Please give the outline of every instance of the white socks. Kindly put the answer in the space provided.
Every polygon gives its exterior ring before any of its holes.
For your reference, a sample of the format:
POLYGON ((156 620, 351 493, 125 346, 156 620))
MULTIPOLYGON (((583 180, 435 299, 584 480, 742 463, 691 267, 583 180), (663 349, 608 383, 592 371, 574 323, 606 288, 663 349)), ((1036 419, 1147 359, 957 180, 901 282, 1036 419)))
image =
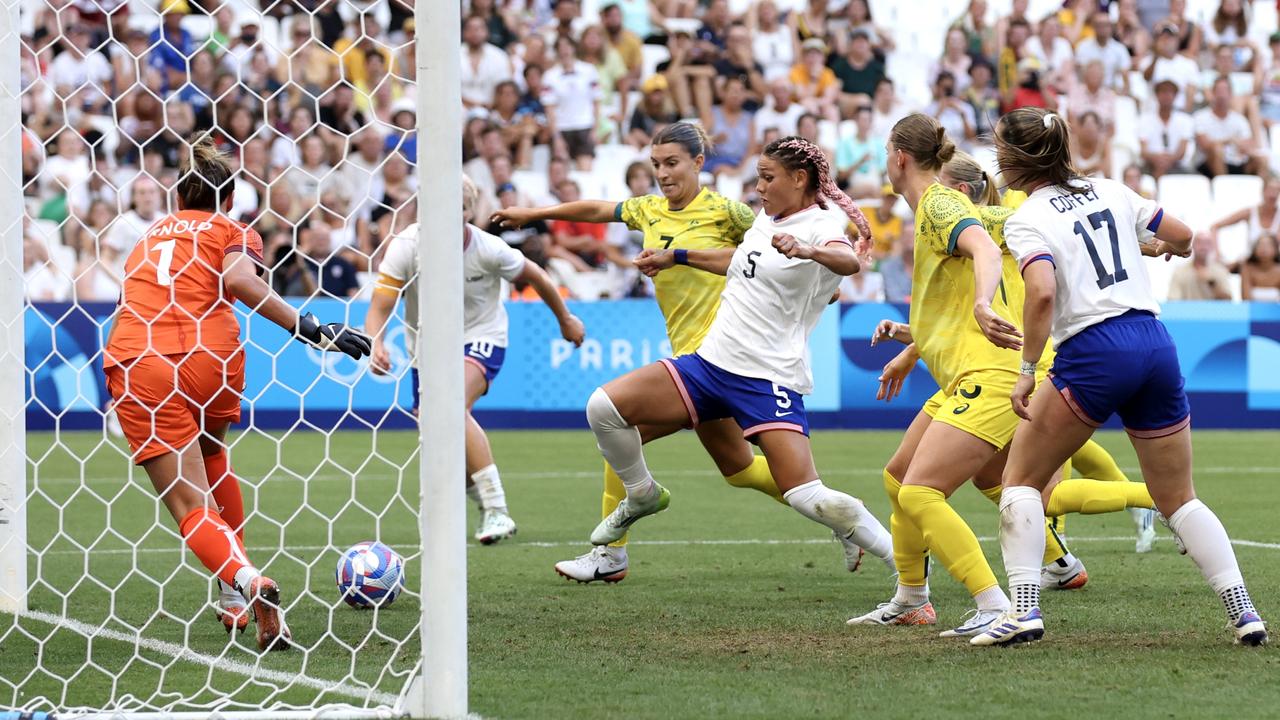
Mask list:
POLYGON ((477 500, 482 510, 496 510, 505 512, 507 508, 505 498, 505 494, 496 465, 491 464, 471 474, 473 485, 469 490, 474 489, 473 499, 477 500))
POLYGON ((873 514, 866 510, 862 502, 844 493, 827 487, 818 479, 791 489, 783 496, 790 506, 806 517, 830 528, 842 537, 848 538, 868 552, 888 563, 893 563, 892 539, 889 533, 873 514))
POLYGON ((896 590, 893 601, 901 605, 912 607, 918 606, 923 604, 929 600, 929 587, 927 583, 922 586, 909 586, 898 584, 896 590))
POLYGON ((1000 507, 1001 518, 1000 543, 1015 613, 1020 615, 1039 605, 1041 566, 1045 548, 1045 518, 1041 491, 1033 487, 1017 486, 1004 488, 1001 496, 1000 507))
POLYGON ((627 492, 628 498, 634 497, 644 500, 651 498, 657 491, 657 485, 648 470, 643 456, 641 436, 637 428, 627 423, 603 389, 598 387, 589 398, 586 410, 587 418, 597 441, 597 445, 603 456, 620 478, 627 492))
POLYGON ((235 587, 248 602, 252 600, 249 594, 250 588, 250 583, 261 574, 255 567, 248 565, 244 565, 235 573, 234 582, 235 587))
POLYGON ((1236 622, 1242 613, 1255 611, 1245 587, 1232 546, 1224 528, 1217 516, 1198 499, 1193 499, 1182 506, 1168 518, 1169 527, 1179 538, 1206 580, 1222 600, 1231 621, 1236 622))

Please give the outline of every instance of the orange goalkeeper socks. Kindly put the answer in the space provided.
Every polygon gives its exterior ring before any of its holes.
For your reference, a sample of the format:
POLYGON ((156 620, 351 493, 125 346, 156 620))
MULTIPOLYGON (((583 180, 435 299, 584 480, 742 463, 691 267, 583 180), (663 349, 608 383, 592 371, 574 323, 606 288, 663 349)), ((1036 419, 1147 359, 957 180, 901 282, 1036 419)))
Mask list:
POLYGON ((218 513, 208 508, 200 507, 188 513, 179 524, 180 533, 188 546, 206 568, 217 575, 220 580, 230 585, 237 586, 238 576, 245 570, 256 573, 248 559, 241 541, 218 513))
POLYGON ((243 543, 244 533, 244 505, 239 481, 229 464, 227 452, 224 450, 214 455, 203 457, 206 470, 206 477, 215 503, 219 509, 219 514, 229 527, 235 530, 237 536, 243 543))

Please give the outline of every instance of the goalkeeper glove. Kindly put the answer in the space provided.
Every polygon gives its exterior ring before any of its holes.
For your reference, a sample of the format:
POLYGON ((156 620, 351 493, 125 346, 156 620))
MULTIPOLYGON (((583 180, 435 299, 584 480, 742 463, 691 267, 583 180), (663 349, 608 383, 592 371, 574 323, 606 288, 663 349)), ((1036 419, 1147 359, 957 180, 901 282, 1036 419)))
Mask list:
POLYGON ((299 316, 294 337, 320 350, 328 352, 342 352, 357 360, 369 355, 371 351, 371 341, 368 336, 342 323, 331 323, 320 325, 312 312, 299 316))

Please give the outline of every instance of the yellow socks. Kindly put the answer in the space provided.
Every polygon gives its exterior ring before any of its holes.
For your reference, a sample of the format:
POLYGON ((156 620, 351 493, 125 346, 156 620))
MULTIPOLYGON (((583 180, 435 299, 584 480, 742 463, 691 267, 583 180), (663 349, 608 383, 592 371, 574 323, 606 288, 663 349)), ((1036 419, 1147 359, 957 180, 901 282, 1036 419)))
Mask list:
POLYGON ((763 455, 757 455, 747 468, 737 473, 724 478, 727 483, 734 487, 752 489, 768 495, 780 503, 787 504, 773 478, 766 459, 763 455))
POLYGON ((948 503, 944 494, 939 490, 922 486, 902 486, 898 494, 898 501, 905 514, 922 532, 926 545, 956 579, 974 596, 999 585, 972 530, 948 503))
MULTIPOLYGON (((604 488, 602 498, 602 517, 607 516, 614 511, 626 496, 626 491, 621 479, 610 465, 606 462, 604 478, 604 488)), ((625 533, 620 539, 610 544, 610 547, 626 547, 628 537, 625 533)))
POLYGON ((1145 484, 1132 482, 1106 482, 1090 479, 1070 479, 1061 482, 1053 488, 1046 510, 1048 516, 1060 515, 1072 512, 1084 514, 1096 514, 1119 511, 1129 507, 1152 508, 1153 502, 1145 484))
POLYGON ((928 547, 920 530, 906 515, 899 503, 899 492, 902 488, 901 483, 886 470, 883 473, 884 486, 892 507, 890 525, 895 563, 899 574, 898 583, 905 586, 920 587, 926 586, 928 567, 928 547))
POLYGON ((1075 470, 1083 477, 1106 482, 1126 482, 1129 480, 1120 469, 1114 458, 1103 448, 1093 440, 1089 440, 1072 456, 1071 463, 1075 470))

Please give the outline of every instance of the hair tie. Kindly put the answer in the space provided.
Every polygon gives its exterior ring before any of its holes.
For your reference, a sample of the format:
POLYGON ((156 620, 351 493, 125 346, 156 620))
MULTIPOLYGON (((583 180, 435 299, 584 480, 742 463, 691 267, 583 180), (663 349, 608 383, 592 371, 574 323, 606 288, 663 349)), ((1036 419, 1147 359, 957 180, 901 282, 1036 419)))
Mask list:
POLYGON ((1057 116, 1053 113, 1048 113, 1043 117, 1044 129, 1049 129, 1053 126, 1053 121, 1057 116))

